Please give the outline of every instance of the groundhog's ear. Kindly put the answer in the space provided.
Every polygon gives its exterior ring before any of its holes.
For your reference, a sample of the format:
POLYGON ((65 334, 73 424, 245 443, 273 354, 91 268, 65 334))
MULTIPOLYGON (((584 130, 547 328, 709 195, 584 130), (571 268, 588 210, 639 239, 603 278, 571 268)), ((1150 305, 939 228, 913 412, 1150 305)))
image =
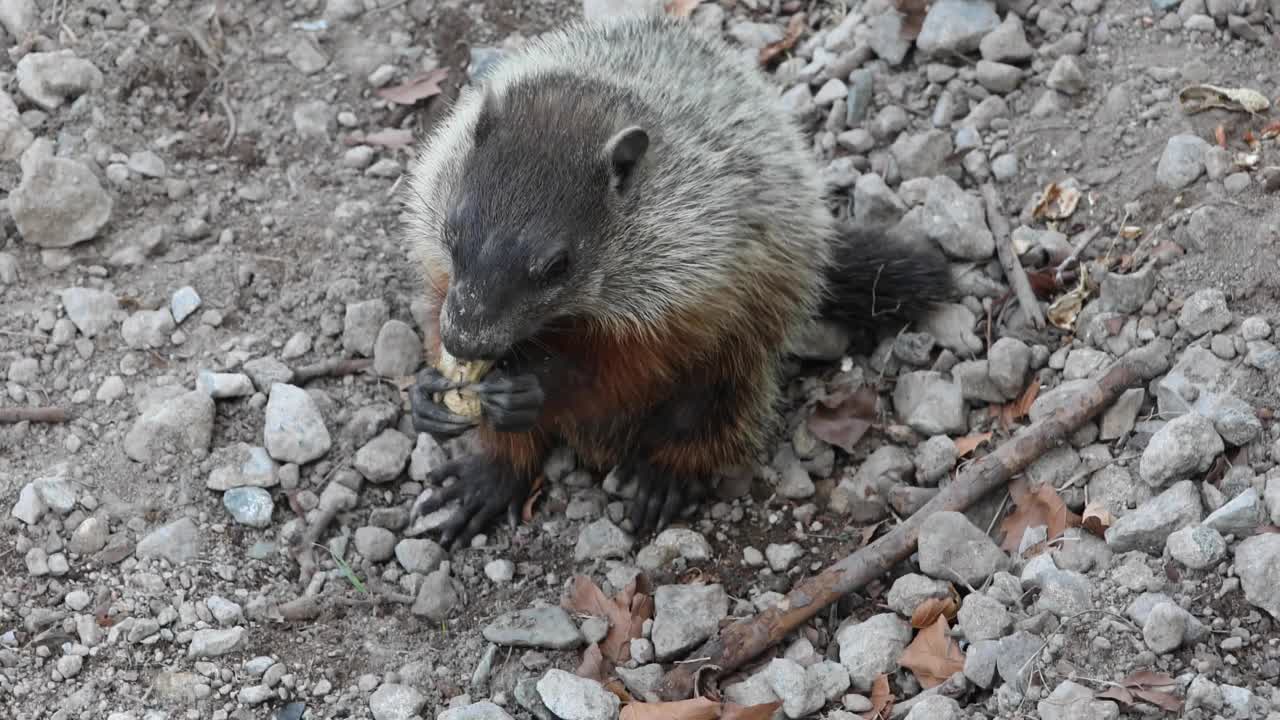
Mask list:
POLYGON ((640 126, 630 126, 617 133, 606 142, 604 155, 608 158, 613 174, 613 185, 615 190, 621 191, 629 180, 635 168, 646 152, 650 142, 648 133, 640 126))
POLYGON ((479 146, 491 133, 499 121, 503 109, 502 101, 492 87, 486 85, 483 89, 480 111, 476 123, 474 133, 474 143, 479 146))

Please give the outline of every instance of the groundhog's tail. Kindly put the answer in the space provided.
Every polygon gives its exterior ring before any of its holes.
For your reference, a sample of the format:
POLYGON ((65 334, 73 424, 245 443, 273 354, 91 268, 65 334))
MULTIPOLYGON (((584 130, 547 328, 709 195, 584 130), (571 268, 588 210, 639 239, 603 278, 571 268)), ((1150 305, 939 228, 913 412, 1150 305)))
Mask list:
POLYGON ((874 336, 882 330, 899 331, 904 324, 918 320, 938 303, 954 299, 954 287, 948 263, 939 249, 925 239, 907 242, 886 231, 852 227, 846 224, 840 228, 841 234, 836 243, 828 276, 828 294, 822 313, 823 318, 845 325, 852 332, 874 336))

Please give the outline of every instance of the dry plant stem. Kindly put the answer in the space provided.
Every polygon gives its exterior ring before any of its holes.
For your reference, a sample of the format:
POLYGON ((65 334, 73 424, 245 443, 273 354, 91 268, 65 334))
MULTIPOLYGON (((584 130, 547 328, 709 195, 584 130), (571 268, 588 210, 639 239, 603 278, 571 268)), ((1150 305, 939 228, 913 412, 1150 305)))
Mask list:
POLYGON ((53 407, 11 407, 7 408, 0 408, 0 424, 14 424, 22 422, 49 423, 62 423, 68 421, 70 417, 67 411, 61 408, 53 407))
POLYGON ((315 521, 307 527, 305 532, 294 548, 293 553, 299 565, 299 587, 304 588, 308 587, 318 567, 314 552, 315 545, 321 536, 340 511, 335 505, 321 509, 315 521))
POLYGON ((697 663, 678 664, 667 674, 657 692, 667 701, 688 698, 702 665, 716 665, 727 673, 737 669, 781 641, 795 629, 846 594, 858 590, 913 553, 923 524, 940 511, 963 511, 991 491, 1003 487, 1042 454, 1064 443, 1069 435, 1114 403, 1121 393, 1149 379, 1144 364, 1123 359, 1076 397, 1074 403, 1027 427, 986 456, 971 463, 954 482, 913 515, 878 540, 848 556, 826 570, 799 583, 782 602, 753 617, 730 624, 689 655, 707 659, 697 663))
POLYGON ((338 358, 311 365, 299 367, 294 370, 294 382, 300 384, 321 377, 338 377, 362 372, 372 365, 372 361, 368 359, 360 359, 338 358))
POLYGON ((986 183, 982 187, 988 223, 994 235, 998 257, 1006 277, 1015 293, 1021 308, 1027 320, 1036 330, 1045 328, 1045 319, 1025 272, 1013 248, 1009 224, 1002 211, 1002 201, 992 183, 986 183))
POLYGON ((1067 285, 1066 272, 1079 264, 1080 255, 1096 237, 1100 234, 1101 228, 1096 226, 1082 233, 1073 248, 1072 253, 1065 258, 1057 267, 1055 271, 1055 279, 1059 286, 1067 285))

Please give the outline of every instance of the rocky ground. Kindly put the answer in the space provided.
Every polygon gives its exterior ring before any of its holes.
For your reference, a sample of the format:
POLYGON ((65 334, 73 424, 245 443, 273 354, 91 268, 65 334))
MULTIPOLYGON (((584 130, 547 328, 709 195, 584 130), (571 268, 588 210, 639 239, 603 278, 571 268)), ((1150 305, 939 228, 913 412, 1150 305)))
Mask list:
MULTIPOLYGON (((940 0, 924 3, 682 2, 667 8, 740 44, 745 62, 765 63, 790 107, 806 123, 842 211, 928 237, 948 253, 965 298, 867 352, 819 330, 791 386, 788 432, 750 474, 721 478, 715 498, 659 537, 632 538, 621 515, 626 489, 555 453, 530 519, 514 532, 503 526, 450 555, 432 540, 441 515, 408 522, 428 471, 459 450, 413 434, 404 413, 403 380, 421 365, 418 282, 404 260, 391 192, 407 161, 410 134, 428 126, 468 77, 523 40, 585 12, 579 3, 518 0, 224 0, 1 0, 0 182, 8 195, 0 253, 0 714, 12 718, 612 718, 781 717, 1280 718, 1280 431, 1273 422, 1280 389, 1280 156, 1270 102, 1277 95, 1280 3, 1255 0, 940 0), (1136 353, 1160 373, 1026 469, 1019 482, 967 511, 934 517, 910 560, 801 627, 772 653, 711 685, 702 704, 650 707, 652 685, 728 619, 747 617, 906 517, 1017 428, 1065 405, 1117 358, 1136 353), (1027 271, 1042 329, 1024 312, 996 255, 1004 243, 1027 271), (1009 235, 984 212, 983 183, 1003 197, 1009 235)), ((586 13, 616 13, 628 0, 591 0, 586 13)))

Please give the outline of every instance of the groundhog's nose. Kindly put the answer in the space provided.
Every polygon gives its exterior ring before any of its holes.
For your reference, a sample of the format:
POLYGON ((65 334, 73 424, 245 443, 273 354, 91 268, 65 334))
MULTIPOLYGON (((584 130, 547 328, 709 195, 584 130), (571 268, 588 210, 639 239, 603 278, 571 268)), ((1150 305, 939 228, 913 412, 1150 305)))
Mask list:
POLYGON ((501 332, 495 323, 486 317, 482 307, 463 287, 455 285, 448 292, 440 317, 440 340, 445 349, 457 359, 465 361, 487 360, 492 361, 499 359, 508 349, 507 333, 501 332))

